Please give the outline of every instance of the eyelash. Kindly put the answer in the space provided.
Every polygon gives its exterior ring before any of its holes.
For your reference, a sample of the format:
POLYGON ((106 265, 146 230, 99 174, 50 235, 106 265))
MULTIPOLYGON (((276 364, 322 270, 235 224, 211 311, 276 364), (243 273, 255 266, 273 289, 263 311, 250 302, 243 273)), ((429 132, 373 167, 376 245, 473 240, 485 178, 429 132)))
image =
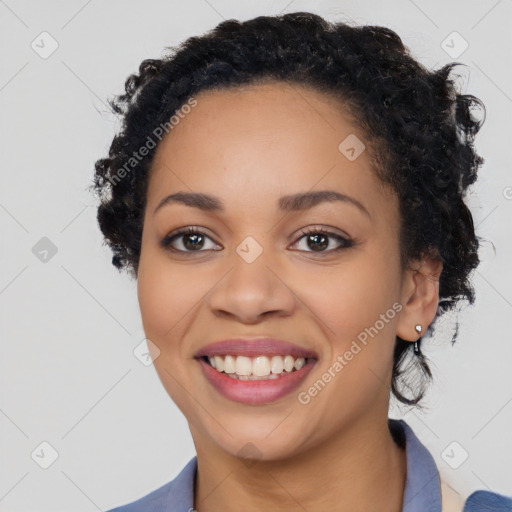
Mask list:
MULTIPOLYGON (((330 250, 317 252, 313 251, 303 251, 306 252, 322 255, 327 254, 331 254, 353 246, 354 242, 353 240, 323 228, 314 228, 305 228, 301 231, 299 236, 294 243, 294 245, 299 241, 306 236, 314 234, 324 235, 328 237, 336 239, 340 243, 339 247, 330 250)), ((182 236, 193 234, 203 236, 212 240, 208 235, 199 229, 193 226, 180 229, 175 233, 171 233, 161 240, 160 244, 163 249, 177 253, 196 253, 205 252, 209 250, 219 250, 215 249, 199 250, 195 251, 176 249, 171 246, 172 242, 182 236)))

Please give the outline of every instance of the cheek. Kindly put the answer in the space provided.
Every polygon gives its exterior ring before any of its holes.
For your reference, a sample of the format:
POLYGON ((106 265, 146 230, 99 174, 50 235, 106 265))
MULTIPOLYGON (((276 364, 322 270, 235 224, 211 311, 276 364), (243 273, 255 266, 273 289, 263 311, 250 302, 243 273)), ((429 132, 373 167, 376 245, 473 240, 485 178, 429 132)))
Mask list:
POLYGON ((304 410, 313 416, 317 414, 323 417, 323 423, 334 431, 341 421, 349 422, 370 409, 377 402, 384 403, 388 396, 398 315, 397 270, 388 267, 387 271, 374 260, 372 264, 366 263, 360 267, 347 266, 347 271, 339 269, 326 279, 314 279, 315 283, 303 281, 303 296, 308 297, 304 302, 311 305, 321 327, 330 343, 324 354, 324 359, 309 387, 298 390, 303 392, 302 398, 310 401, 304 410))
POLYGON ((186 390, 190 385, 190 379, 183 361, 183 346, 181 342, 187 328, 187 314, 193 315, 194 306, 197 302, 195 287, 184 278, 185 274, 177 267, 172 268, 160 255, 150 251, 141 254, 137 284, 137 292, 141 316, 146 337, 154 343, 158 348, 153 361, 154 367, 163 386, 175 404, 187 417, 192 413, 189 394, 186 390))
POLYGON ((329 338, 334 339, 340 350, 345 343, 376 323, 385 314, 386 328, 382 328, 381 322, 378 323, 379 330, 387 331, 395 322, 396 312, 392 307, 399 297, 399 284, 400 276, 398 266, 392 264, 393 260, 384 261, 379 258, 359 257, 349 263, 328 269, 321 269, 314 273, 303 273, 297 277, 295 290, 308 309, 312 310, 329 338))
POLYGON ((393 362, 393 352, 398 314, 400 271, 398 261, 392 257, 380 257, 380 251, 368 251, 342 266, 330 269, 329 273, 318 272, 306 279, 302 277, 301 291, 297 295, 304 297, 304 301, 312 310, 329 343, 325 345, 324 359, 315 378, 328 382, 324 387, 321 383, 311 390, 313 394, 320 390, 312 400, 314 408, 318 407, 335 425, 340 416, 360 413, 376 400, 385 398, 393 362))
POLYGON ((161 255, 154 253, 141 253, 137 286, 138 301, 145 333, 148 338, 154 340, 159 347, 161 351, 178 350, 182 332, 186 324, 187 314, 193 314, 194 306, 197 302, 197 288, 186 272, 182 271, 179 266, 172 266, 161 255), (171 342, 176 339, 176 343, 171 342))

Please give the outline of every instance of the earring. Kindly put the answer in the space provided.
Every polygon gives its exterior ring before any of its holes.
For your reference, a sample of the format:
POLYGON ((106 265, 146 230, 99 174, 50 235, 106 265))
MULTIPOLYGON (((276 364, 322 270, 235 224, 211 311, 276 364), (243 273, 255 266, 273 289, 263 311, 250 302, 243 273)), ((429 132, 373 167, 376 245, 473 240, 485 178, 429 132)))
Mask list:
MULTIPOLYGON (((415 355, 419 356, 421 352, 420 351, 418 343, 418 340, 416 340, 414 344, 414 351, 415 355)), ((415 325, 415 329, 418 334, 419 335, 421 336, 422 327, 420 324, 416 324, 418 325, 415 325)))

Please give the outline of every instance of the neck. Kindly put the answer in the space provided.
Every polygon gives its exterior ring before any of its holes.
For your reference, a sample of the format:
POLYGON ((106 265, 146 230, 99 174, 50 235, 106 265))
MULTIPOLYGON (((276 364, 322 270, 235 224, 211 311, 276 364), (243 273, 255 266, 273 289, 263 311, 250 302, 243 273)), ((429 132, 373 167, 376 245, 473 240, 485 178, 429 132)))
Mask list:
POLYGON ((201 443, 196 443, 198 468, 193 507, 202 512, 222 511, 227 512, 239 511, 241 507, 248 512, 265 509, 315 512, 329 510, 379 510, 383 512, 401 512, 406 476, 406 452, 396 444, 389 430, 387 416, 380 421, 362 421, 352 425, 324 443, 291 458, 275 461, 255 461, 252 465, 224 452, 219 456, 215 455, 201 443))

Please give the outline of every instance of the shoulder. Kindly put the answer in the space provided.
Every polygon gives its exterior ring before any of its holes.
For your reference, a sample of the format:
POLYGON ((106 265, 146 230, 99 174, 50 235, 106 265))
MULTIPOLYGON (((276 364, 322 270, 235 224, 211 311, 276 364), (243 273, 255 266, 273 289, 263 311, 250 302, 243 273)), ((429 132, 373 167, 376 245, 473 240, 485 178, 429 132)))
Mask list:
POLYGON ((442 512, 512 512, 512 498, 501 494, 485 490, 476 490, 464 500, 459 492, 442 477, 441 478, 442 512))
POLYGON ((169 494, 170 489, 173 488, 174 480, 173 480, 137 500, 106 511, 107 512, 135 512, 165 510, 162 507, 165 501, 165 497, 169 494))
POLYGON ((467 499, 464 506, 463 512, 512 512, 512 497, 489 491, 483 490, 476 490, 467 499))
POLYGON ((197 464, 197 458, 194 456, 174 479, 140 498, 134 501, 106 511, 107 512, 184 512, 193 509, 193 495, 197 464))
POLYGON ((451 482, 451 474, 444 473, 438 469, 432 456, 426 447, 416 436, 412 428, 403 420, 396 420, 390 419, 388 424, 395 440, 399 445, 405 447, 407 459, 407 479, 404 494, 404 501, 407 505, 403 511, 427 510, 426 503, 430 506, 429 510, 448 512, 512 512, 512 497, 486 490, 476 490, 465 499, 466 493, 457 491, 458 485, 451 482))
POLYGON ((475 491, 464 501, 460 494, 445 482, 441 481, 442 499, 442 512, 512 512, 512 498, 494 492, 483 490, 479 490, 475 491))

